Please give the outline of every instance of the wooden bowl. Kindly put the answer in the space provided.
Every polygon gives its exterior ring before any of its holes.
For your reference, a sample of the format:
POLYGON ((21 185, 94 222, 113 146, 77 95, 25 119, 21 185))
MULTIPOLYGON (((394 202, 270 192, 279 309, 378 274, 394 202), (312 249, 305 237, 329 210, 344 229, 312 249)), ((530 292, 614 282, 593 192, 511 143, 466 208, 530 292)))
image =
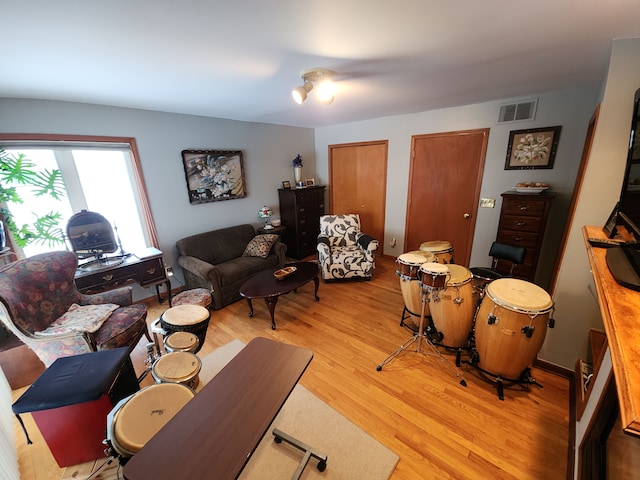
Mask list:
POLYGON ((297 269, 295 266, 289 266, 278 270, 274 272, 274 277, 278 280, 282 280, 293 274, 297 269))

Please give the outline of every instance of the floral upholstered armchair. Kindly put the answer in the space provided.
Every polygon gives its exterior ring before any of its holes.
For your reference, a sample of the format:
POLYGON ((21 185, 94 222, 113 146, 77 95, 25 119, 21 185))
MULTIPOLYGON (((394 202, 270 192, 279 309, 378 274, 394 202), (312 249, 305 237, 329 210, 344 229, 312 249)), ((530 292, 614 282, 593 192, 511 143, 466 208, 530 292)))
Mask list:
POLYGON ((33 350, 47 367, 57 358, 77 354, 126 346, 133 348, 144 334, 151 342, 146 323, 147 307, 142 304, 132 304, 132 287, 125 287, 94 295, 84 295, 76 289, 74 278, 78 263, 76 255, 68 250, 40 254, 14 262, 0 269, 0 321, 24 343, 33 350))
POLYGON ((322 278, 325 280, 355 278, 371 279, 375 267, 374 260, 374 253, 378 248, 378 241, 360 231, 360 219, 358 214, 345 214, 343 215, 325 215, 320 217, 320 231, 317 248, 322 278))

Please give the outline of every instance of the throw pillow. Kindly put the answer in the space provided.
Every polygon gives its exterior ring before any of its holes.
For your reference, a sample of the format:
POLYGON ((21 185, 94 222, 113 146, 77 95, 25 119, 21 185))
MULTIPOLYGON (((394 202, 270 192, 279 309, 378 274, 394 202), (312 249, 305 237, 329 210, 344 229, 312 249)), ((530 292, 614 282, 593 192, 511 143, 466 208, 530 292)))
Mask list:
POLYGON ((97 331, 119 305, 115 304, 106 304, 81 306, 73 303, 68 310, 59 318, 54 321, 47 329, 33 333, 37 336, 58 335, 79 332, 88 332, 92 333, 97 331))
POLYGON ((256 235, 249 243, 245 249, 243 256, 250 256, 264 258, 268 256, 272 246, 278 240, 278 235, 272 234, 264 234, 260 235, 256 235))

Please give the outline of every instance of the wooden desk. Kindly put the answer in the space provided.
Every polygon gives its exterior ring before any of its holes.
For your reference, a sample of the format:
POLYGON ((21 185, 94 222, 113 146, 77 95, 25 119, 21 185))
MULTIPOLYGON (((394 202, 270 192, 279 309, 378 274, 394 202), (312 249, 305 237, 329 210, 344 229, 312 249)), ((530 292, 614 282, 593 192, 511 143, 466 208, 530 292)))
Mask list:
POLYGON ((586 240, 591 237, 605 238, 601 227, 585 226, 583 230, 589 260, 597 292, 600 309, 608 341, 620 407, 621 423, 626 432, 640 437, 640 292, 623 287, 617 283, 610 272, 605 259, 606 249, 591 247, 586 240))
POLYGON ((235 357, 124 466, 124 476, 127 480, 170 479, 214 479, 218 480, 235 479, 242 470, 277 414, 311 361, 314 354, 309 350, 263 338, 255 338, 235 357))
POLYGON ((90 294, 97 293, 116 288, 132 283, 137 283, 143 287, 156 286, 156 292, 159 303, 165 300, 160 296, 159 285, 164 284, 166 288, 169 305, 171 307, 171 285, 166 273, 162 254, 160 250, 151 247, 131 255, 120 264, 95 270, 87 270, 80 268, 76 271, 75 282, 78 289, 81 293, 90 294))

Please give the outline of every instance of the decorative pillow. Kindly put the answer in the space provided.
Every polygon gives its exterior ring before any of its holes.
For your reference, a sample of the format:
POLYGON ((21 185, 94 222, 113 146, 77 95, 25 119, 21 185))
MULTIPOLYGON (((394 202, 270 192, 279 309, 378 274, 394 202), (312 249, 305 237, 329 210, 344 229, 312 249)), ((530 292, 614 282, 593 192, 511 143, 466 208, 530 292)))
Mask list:
POLYGON ((34 335, 39 336, 58 335, 79 332, 96 332, 109 317, 119 306, 115 304, 106 304, 81 306, 73 303, 68 310, 59 318, 54 321, 47 329, 38 332, 34 332, 34 335))
POLYGON ((243 256, 250 256, 264 258, 268 256, 272 246, 278 240, 278 235, 274 234, 264 234, 260 235, 256 235, 249 243, 245 249, 243 256))

